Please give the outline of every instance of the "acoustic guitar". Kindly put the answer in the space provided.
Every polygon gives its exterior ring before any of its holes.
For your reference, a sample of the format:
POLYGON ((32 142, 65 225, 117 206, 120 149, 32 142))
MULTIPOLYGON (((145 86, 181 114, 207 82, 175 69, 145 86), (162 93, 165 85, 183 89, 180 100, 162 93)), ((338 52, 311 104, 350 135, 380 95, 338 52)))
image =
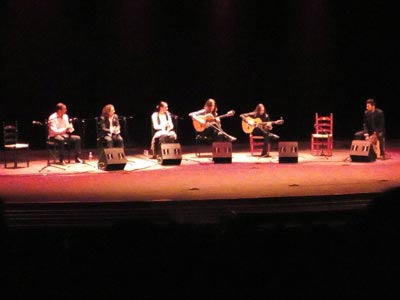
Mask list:
MULTIPOLYGON (((213 124, 216 118, 211 114, 210 113, 208 114, 195 116, 194 115, 192 119, 194 128, 198 132, 202 132, 208 127, 215 124, 213 124)), ((220 119, 233 116, 235 115, 235 110, 231 110, 226 113, 226 114, 218 116, 216 117, 220 119)))
POLYGON ((254 128, 258 127, 264 130, 268 131, 272 129, 272 125, 280 125, 284 123, 284 121, 282 118, 278 120, 274 121, 263 122, 260 118, 244 117, 242 119, 242 128, 245 133, 250 134, 253 132, 254 128))

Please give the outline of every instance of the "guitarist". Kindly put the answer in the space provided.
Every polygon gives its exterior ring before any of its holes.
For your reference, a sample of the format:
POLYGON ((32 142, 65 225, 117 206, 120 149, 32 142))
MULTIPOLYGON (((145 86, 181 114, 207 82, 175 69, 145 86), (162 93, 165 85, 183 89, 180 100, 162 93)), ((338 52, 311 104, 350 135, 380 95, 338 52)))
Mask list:
POLYGON ((189 117, 190 117, 195 121, 193 122, 198 122, 202 126, 204 126, 204 130, 200 131, 196 130, 198 136, 206 140, 215 141, 228 141, 232 142, 236 141, 236 138, 227 134, 228 133, 224 132, 221 126, 221 121, 218 115, 217 110, 218 110, 216 102, 214 99, 208 99, 205 104, 203 109, 193 112, 189 113, 189 117))
POLYGON ((273 129, 272 124, 263 125, 259 125, 260 122, 255 122, 253 119, 261 120, 262 123, 270 122, 270 118, 266 111, 264 104, 258 103, 253 112, 245 113, 241 114, 240 116, 243 120, 245 122, 250 126, 254 127, 253 131, 252 131, 254 135, 260 135, 264 137, 264 143, 262 152, 260 156, 266 156, 270 155, 267 153, 268 145, 271 140, 278 140, 280 137, 277 135, 270 132, 273 129))

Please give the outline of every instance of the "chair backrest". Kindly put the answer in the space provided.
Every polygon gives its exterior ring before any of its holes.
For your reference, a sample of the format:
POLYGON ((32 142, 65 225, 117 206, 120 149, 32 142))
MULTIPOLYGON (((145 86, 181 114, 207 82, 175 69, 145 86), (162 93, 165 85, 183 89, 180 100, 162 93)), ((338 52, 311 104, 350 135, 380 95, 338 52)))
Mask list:
POLYGON ((333 113, 331 113, 328 115, 320 116, 316 111, 315 116, 315 124, 314 122, 315 133, 320 134, 333 134, 333 113))
POLYGON ((17 121, 13 124, 9 124, 7 125, 4 121, 3 124, 3 139, 4 145, 12 145, 17 143, 18 141, 18 126, 17 121))
POLYGON ((50 133, 49 123, 48 119, 44 119, 42 126, 44 127, 45 131, 45 139, 48 143, 49 141, 49 131, 50 133))

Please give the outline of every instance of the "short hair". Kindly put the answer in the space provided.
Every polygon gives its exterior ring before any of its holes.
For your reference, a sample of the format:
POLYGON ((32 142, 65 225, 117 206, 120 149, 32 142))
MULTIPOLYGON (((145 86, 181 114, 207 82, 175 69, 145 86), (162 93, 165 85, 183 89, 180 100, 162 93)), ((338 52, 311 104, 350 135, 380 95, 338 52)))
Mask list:
POLYGON ((64 109, 66 106, 65 104, 60 102, 61 103, 57 103, 56 105, 56 109, 57 111, 60 110, 64 109))
POLYGON ((370 98, 366 100, 366 104, 370 104, 374 106, 376 106, 376 102, 375 99, 371 98, 370 98))

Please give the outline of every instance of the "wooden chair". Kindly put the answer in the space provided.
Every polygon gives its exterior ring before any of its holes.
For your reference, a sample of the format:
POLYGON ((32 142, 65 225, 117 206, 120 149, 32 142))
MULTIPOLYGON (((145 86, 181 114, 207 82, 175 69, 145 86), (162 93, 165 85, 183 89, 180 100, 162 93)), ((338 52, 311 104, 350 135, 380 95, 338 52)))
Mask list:
POLYGON ((315 132, 311 134, 311 154, 313 155, 328 156, 332 156, 333 152, 333 112, 328 115, 321 116, 321 115, 315 112, 315 121, 314 126, 315 132))
POLYGON ((12 124, 7 125, 3 121, 3 134, 4 156, 4 167, 7 168, 7 161, 8 163, 7 153, 11 152, 13 157, 12 161, 14 164, 14 168, 17 168, 19 159, 18 156, 24 155, 27 167, 29 167, 29 143, 21 143, 18 138, 18 122, 16 121, 12 124))
MULTIPOLYGON (((47 158, 47 166, 49 166, 53 164, 58 164, 61 156, 61 150, 59 145, 57 142, 50 138, 48 138, 49 131, 49 127, 48 120, 44 120, 43 127, 44 125, 45 131, 46 142, 47 158)), ((70 155, 71 149, 70 144, 66 141, 64 141, 64 148, 66 152, 67 156, 67 162, 69 163, 71 162, 70 155)))
MULTIPOLYGON (((254 156, 256 152, 262 152, 264 144, 264 136, 254 135, 250 133, 249 136, 249 142, 251 155, 254 156)), ((267 155, 269 155, 270 149, 270 144, 268 144, 267 155)))
POLYGON ((212 138, 206 137, 199 135, 196 131, 195 136, 195 156, 198 157, 207 157, 212 156, 212 145, 216 140, 212 138))

